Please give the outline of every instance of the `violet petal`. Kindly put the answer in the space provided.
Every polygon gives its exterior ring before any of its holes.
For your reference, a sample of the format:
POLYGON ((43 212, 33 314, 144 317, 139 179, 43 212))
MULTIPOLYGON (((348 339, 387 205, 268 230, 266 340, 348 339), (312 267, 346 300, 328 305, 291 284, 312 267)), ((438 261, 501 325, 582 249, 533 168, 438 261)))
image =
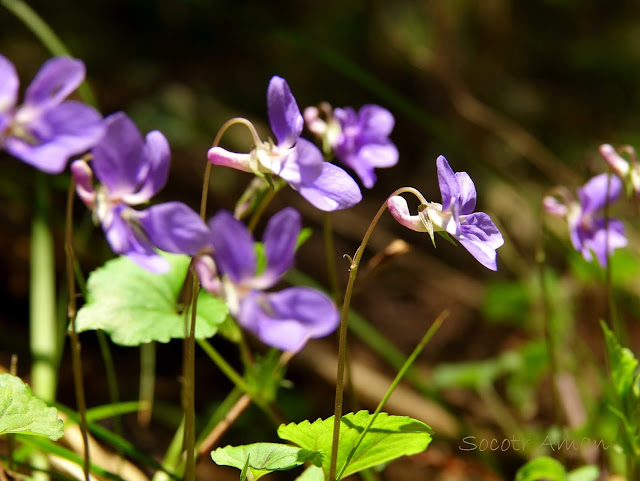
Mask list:
POLYGON ((66 101, 35 118, 29 126, 34 136, 41 142, 35 145, 17 137, 6 137, 5 142, 7 151, 24 162, 48 173, 61 173, 64 169, 69 157, 85 152, 95 145, 104 136, 104 126, 101 115, 94 109, 80 102, 74 101, 66 101))
POLYGON ((451 209, 452 205, 457 204, 460 194, 459 185, 454 173, 445 157, 441 155, 437 158, 437 172, 440 190, 442 197, 442 201, 443 210, 447 210, 451 209))
POLYGON ((459 215, 467 215, 473 213, 476 205, 476 191, 474 183, 470 177, 466 172, 456 172, 455 175, 459 188, 460 196, 459 200, 460 206, 459 215))
POLYGON ((109 226, 103 226, 107 240, 114 252, 118 254, 126 255, 143 268, 156 273, 163 273, 168 271, 170 267, 167 261, 155 251, 154 246, 143 233, 133 228, 131 224, 124 218, 130 216, 133 210, 126 206, 117 206, 114 210, 112 220, 109 226))
POLYGON ((390 111, 380 106, 373 104, 369 104, 361 107, 358 114, 360 124, 363 134, 370 138, 383 140, 388 137, 393 129, 395 122, 394 118, 390 111))
POLYGON ((339 323, 339 313, 332 301, 325 295, 310 288, 302 287, 292 287, 279 292, 266 294, 257 292, 253 292, 243 300, 238 316, 238 320, 241 325, 254 333, 266 344, 284 350, 298 350, 302 348, 308 338, 324 337, 334 331, 339 323))
POLYGON ((604 173, 590 179, 583 187, 578 189, 578 195, 582 207, 583 215, 589 214, 595 212, 604 208, 607 202, 607 192, 608 194, 608 202, 612 203, 616 201, 620 195, 622 190, 622 182, 617 176, 611 175, 609 181, 609 174, 604 173))
POLYGON ((294 259, 295 249, 301 228, 301 215, 293 208, 289 207, 280 211, 271 218, 267 225, 263 236, 263 240, 267 262, 265 271, 251 282, 251 286, 257 289, 265 289, 272 286, 292 266, 294 259))
POLYGON ((215 252, 215 262, 222 274, 226 274, 236 285, 254 277, 256 269, 256 260, 253 243, 253 239, 248 229, 230 213, 226 211, 219 211, 209 222, 211 234, 211 243, 215 252))
POLYGON ((325 162, 320 176, 310 184, 305 185, 293 186, 304 198, 317 208, 324 211, 330 211, 346 209, 355 205, 361 201, 362 195, 358 186, 354 180, 342 169, 330 163, 325 162))
POLYGON ((286 148, 293 146, 299 138, 303 128, 304 121, 297 104, 286 81, 280 77, 274 76, 270 81, 267 94, 268 114, 271 128, 276 137, 279 147, 286 148))
POLYGON ((83 81, 85 74, 85 67, 82 61, 66 57, 55 57, 44 63, 25 92, 25 103, 41 111, 51 107, 60 103, 78 87, 83 81))
POLYGON ((3 123, 1 119, 2 114, 9 112, 17 103, 19 84, 19 79, 14 66, 6 57, 0 55, 0 131, 2 131, 3 123))
POLYGON ((324 161, 323 155, 317 146, 305 139, 299 139, 293 150, 287 157, 283 163, 279 172, 273 172, 291 184, 309 184, 319 177, 322 172, 324 161))
POLYGON ((168 202, 153 206, 137 213, 137 217, 153 245, 162 250, 172 253, 194 256, 209 245, 210 239, 210 231, 199 215, 185 204, 181 202, 168 202))
POLYGON ((135 193, 140 185, 141 177, 148 171, 149 167, 145 152, 143 140, 139 130, 127 115, 122 112, 117 112, 105 118, 106 132, 103 138, 93 149, 93 156, 92 167, 96 176, 109 190, 112 196, 121 196, 135 193))
POLYGON ((122 196, 122 200, 131 205, 136 205, 148 201, 165 186, 168 178, 171 154, 169 144, 164 135, 158 131, 151 131, 146 136, 144 150, 148 168, 145 175, 140 179, 141 183, 139 190, 133 194, 127 194, 122 196))

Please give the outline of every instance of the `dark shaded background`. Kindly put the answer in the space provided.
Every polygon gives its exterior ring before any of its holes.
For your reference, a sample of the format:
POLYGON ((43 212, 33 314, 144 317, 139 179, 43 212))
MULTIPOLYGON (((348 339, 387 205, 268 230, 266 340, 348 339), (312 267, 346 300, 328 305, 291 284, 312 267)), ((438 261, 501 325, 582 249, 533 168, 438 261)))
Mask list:
MULTIPOLYGON (((401 152, 398 167, 378 171, 379 181, 357 208, 334 215, 338 254, 353 253, 376 209, 395 188, 408 184, 421 190, 428 199, 439 201, 434 158, 443 153, 456 171, 466 170, 477 184, 479 210, 490 213, 506 239, 499 252, 499 273, 488 272, 461 248, 440 240, 436 252, 426 237, 404 230, 386 215, 372 240, 370 254, 380 251, 397 236, 412 245, 412 252, 392 260, 362 281, 354 306, 392 342, 407 354, 443 307, 453 313, 420 361, 425 372, 437 362, 486 359, 539 335, 541 309, 536 280, 535 252, 540 236, 539 204, 546 189, 562 183, 573 189, 606 168, 596 152, 599 143, 638 143, 638 106, 640 99, 640 3, 631 1, 548 0, 529 3, 505 0, 372 2, 349 0, 318 2, 112 1, 86 2, 37 1, 31 3, 87 67, 88 78, 104 115, 124 109, 144 132, 159 128, 171 142, 173 155, 170 181, 157 200, 179 199, 197 208, 206 153, 221 123, 234 116, 248 117, 267 135, 265 94, 271 75, 286 77, 301 108, 325 100, 336 106, 378 103, 395 113, 396 125, 392 137, 401 152), (503 296, 508 285, 521 286, 516 302, 503 296), (495 316, 504 302, 506 315, 495 316)), ((32 169, 1 153, 0 164, 0 268, 5 279, 0 296, 0 363, 6 366, 11 352, 20 354, 20 373, 28 379, 28 314, 29 229, 34 193, 32 169)), ((602 359, 597 320, 605 314, 605 292, 593 278, 575 279, 564 225, 551 223, 548 252, 573 323, 571 333, 602 359)), ((386 479, 426 479, 425 475, 508 478, 523 460, 515 453, 501 454, 488 464, 458 450, 455 439, 436 445, 424 455, 389 468, 386 479)), ((153 454, 162 454, 177 408, 180 344, 158 347, 158 418, 147 432, 130 423, 130 436, 153 454)), ((322 371, 320 353, 313 353, 293 364, 289 375, 301 392, 283 391, 281 406, 291 420, 330 416, 334 390, 307 370, 322 371)), ((0 51, 14 62, 25 87, 49 54, 33 35, 4 8, 0 12, 0 51)), ((316 233, 302 250, 297 266, 327 285, 319 214, 290 189, 279 195, 270 212, 290 203, 298 207, 316 233)), ((88 214, 77 206, 78 254, 86 274, 112 256, 98 229, 93 228, 88 214)), ((231 207, 250 179, 248 174, 215 168, 208 212, 231 207)), ((445 405, 455 416, 492 430, 499 424, 472 394, 445 393, 445 405)), ((223 397, 230 384, 200 355, 198 404, 203 415, 223 397)), ((222 442, 246 443, 272 439, 275 432, 259 411, 249 411, 222 442)), ((101 363, 92 334, 84 334, 90 404, 107 403, 101 363)), ((54 188, 50 204, 62 287, 65 175, 49 179, 54 188)), ((124 399, 135 399, 137 387, 137 350, 115 348, 124 399)), ((550 425, 548 390, 543 381, 534 395, 535 409, 522 422, 550 425)), ((359 340, 353 340, 352 357, 386 376, 393 372, 359 340)), ((637 289, 632 276, 619 286, 629 320, 637 313, 637 289)), ((248 149, 250 139, 241 128, 230 132, 222 144, 233 150, 248 149)), ((59 392, 60 400, 73 406, 70 377, 64 368, 59 392)), ((628 256, 637 263, 632 231, 628 256)), ((344 282, 348 263, 336 258, 344 282)), ((331 350, 333 339, 312 345, 331 350)), ((222 340, 219 347, 234 353, 222 340)))

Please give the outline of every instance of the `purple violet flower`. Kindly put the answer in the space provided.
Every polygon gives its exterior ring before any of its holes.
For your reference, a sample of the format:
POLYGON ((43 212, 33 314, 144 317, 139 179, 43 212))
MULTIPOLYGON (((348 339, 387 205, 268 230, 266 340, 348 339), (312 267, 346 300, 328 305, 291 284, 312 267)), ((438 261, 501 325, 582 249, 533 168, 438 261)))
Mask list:
POLYGON ((120 112, 105 118, 106 133, 101 141, 93 148, 91 166, 81 159, 72 163, 71 170, 77 185, 78 195, 93 212, 96 219, 101 223, 108 242, 115 253, 126 255, 143 267, 153 272, 166 272, 169 268, 168 262, 156 252, 154 248, 194 256, 206 245, 209 234, 207 227, 196 213, 183 203, 171 202, 156 205, 141 211, 129 207, 147 202, 167 183, 170 159, 170 149, 166 138, 158 131, 149 132, 144 140, 134 123, 124 113, 120 112), (93 186, 93 173, 100 183, 97 189, 93 186))
POLYGON ((78 101, 63 100, 81 84, 85 75, 85 67, 81 61, 65 57, 53 58, 44 63, 25 92, 24 103, 17 108, 19 81, 14 65, 0 54, 0 147, 21 160, 47 173, 59 173, 63 171, 69 157, 82 153, 94 146, 104 133, 104 128, 101 115, 94 109, 78 101))
POLYGON ((437 167, 439 184, 442 197, 442 204, 430 202, 423 206, 418 215, 410 215, 406 200, 400 196, 393 196, 388 201, 388 208, 393 217, 404 226, 419 232, 445 232, 460 242, 476 260, 486 267, 492 270, 497 270, 496 255, 496 249, 503 245, 503 237, 489 216, 482 212, 474 212, 476 201, 476 192, 474 183, 466 172, 460 172, 454 173, 444 156, 439 156, 437 160, 437 167))
POLYGON ((574 200, 569 192, 559 191, 560 202, 555 197, 547 196, 543 201, 544 209, 553 215, 566 218, 568 223, 571 241, 575 249, 582 254, 585 260, 592 261, 594 253, 599 264, 605 268, 607 264, 607 241, 609 257, 613 254, 614 250, 627 245, 625 234, 624 224, 619 219, 609 218, 607 222, 602 212, 607 203, 612 204, 619 198, 622 190, 622 181, 616 176, 610 176, 606 173, 593 177, 583 187, 578 189, 578 201, 574 200))
MULTIPOLYGON (((333 302, 321 292, 305 287, 290 287, 274 293, 262 292, 274 286, 280 278, 293 264, 296 244, 301 227, 300 215, 294 208, 285 208, 273 216, 269 221, 263 236, 264 254, 266 258, 266 266, 262 272, 258 272, 257 260, 252 236, 248 229, 227 211, 219 211, 209 222, 215 264, 222 277, 221 289, 231 312, 242 327, 252 332, 266 344, 284 350, 300 350, 308 339, 326 336, 335 330, 339 322, 339 313, 333 302)), ((211 285, 216 294, 221 285, 212 281, 216 272, 207 272, 214 264, 206 261, 208 257, 202 256, 196 266, 204 288, 209 289, 211 285)))
POLYGON ((390 141, 389 136, 394 126, 395 121, 393 116, 386 108, 371 104, 363 106, 357 113, 352 107, 339 108, 326 112, 329 119, 325 122, 319 118, 320 110, 314 106, 305 109, 304 116, 310 130, 315 134, 324 138, 341 162, 355 171, 366 188, 372 188, 377 179, 373 169, 377 167, 393 167, 398 161, 399 154, 396 146, 390 141))
POLYGON ((312 143, 300 137, 304 122, 297 104, 286 81, 278 76, 271 78, 268 88, 267 99, 269 121, 278 144, 267 142, 255 147, 251 153, 246 154, 230 152, 220 147, 211 148, 208 153, 208 160, 214 164, 226 166, 261 176, 268 174, 277 175, 286 181, 314 206, 323 211, 331 211, 349 208, 358 203, 362 198, 360 190, 354 180, 341 168, 324 161, 321 151, 312 143))

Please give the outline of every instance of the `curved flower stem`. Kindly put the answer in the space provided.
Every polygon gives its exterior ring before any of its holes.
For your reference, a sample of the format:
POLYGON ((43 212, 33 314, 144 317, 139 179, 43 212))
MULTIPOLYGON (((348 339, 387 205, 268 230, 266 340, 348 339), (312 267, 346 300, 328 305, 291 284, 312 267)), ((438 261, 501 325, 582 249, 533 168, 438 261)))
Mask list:
POLYGON ((68 290, 68 307, 67 312, 70 323, 70 331, 72 355, 72 367, 75 391, 78 411, 80 415, 80 424, 82 433, 84 448, 84 466, 83 466, 85 481, 90 481, 90 460, 88 434, 88 426, 86 416, 86 403, 83 382, 81 354, 81 348, 76 329, 76 314, 77 316, 73 240, 73 206, 75 195, 75 183, 72 176, 69 185, 67 199, 65 239, 66 267, 68 290))
MULTIPOLYGON (((224 133, 232 126, 238 124, 244 125, 250 131, 255 145, 258 146, 262 142, 254 126, 249 120, 240 117, 236 118, 233 118, 224 123, 218 132, 212 144, 211 148, 214 148, 218 146, 224 133)), ((207 161, 203 178, 203 187, 201 201, 200 214, 202 219, 205 220, 206 214, 206 208, 212 164, 207 161)))
POLYGON ((351 298, 359 264, 369 239, 381 216, 387 207, 387 201, 392 197, 404 193, 411 193, 417 197, 422 204, 427 204, 427 202, 419 191, 411 187, 402 187, 392 193, 378 210, 364 235, 361 245, 358 248, 352 260, 350 267, 350 273, 344 299, 339 332, 338 365, 335 402, 334 411, 334 420, 331 461, 328 481, 332 481, 336 480, 336 468, 340 428, 340 424, 342 413, 344 386, 344 380, 346 349, 347 325, 347 320, 351 298))
MULTIPOLYGON (((182 397, 185 416, 184 431, 184 447, 186 451, 185 481, 195 481, 195 379, 195 332, 197 301, 199 292, 199 284, 197 276, 190 267, 185 283, 189 293, 186 305, 191 305, 191 310, 187 309, 185 315, 190 317, 190 323, 185 316, 185 337, 183 367, 184 371, 184 379, 182 397)), ((261 141, 252 123, 245 118, 233 118, 224 123, 215 137, 212 148, 217 147, 222 137, 229 127, 236 124, 246 125, 250 132, 257 146, 261 141)), ((211 164, 207 162, 203 179, 203 184, 200 211, 200 215, 204 222, 206 216, 206 209, 211 169, 211 164)))
POLYGON ((368 431, 374 423, 377 416, 381 411, 384 406, 397 386, 417 357, 440 327, 444 321, 449 316, 449 312, 446 310, 440 314, 432 324, 416 347, 412 353, 407 359, 401 368, 372 415, 367 425, 361 433, 346 459, 336 479, 340 479, 348 465, 350 461, 360 445, 368 431))

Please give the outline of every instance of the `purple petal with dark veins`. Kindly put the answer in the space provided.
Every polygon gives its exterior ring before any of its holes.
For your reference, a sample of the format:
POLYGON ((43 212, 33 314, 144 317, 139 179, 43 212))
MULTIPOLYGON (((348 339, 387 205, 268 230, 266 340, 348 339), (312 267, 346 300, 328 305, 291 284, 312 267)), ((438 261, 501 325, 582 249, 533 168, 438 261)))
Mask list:
POLYGON ((121 205, 114 209, 112 221, 109 226, 103 226, 107 240, 114 252, 118 254, 126 255, 143 268, 156 273, 163 273, 168 271, 170 267, 167 261, 163 257, 156 253, 153 245, 140 229, 132 225, 129 220, 124 218, 131 216, 133 210, 126 206, 121 205))
POLYGON ((28 127, 38 143, 34 144, 17 137, 9 137, 5 139, 6 150, 19 159, 47 173, 59 173, 63 171, 69 158, 74 155, 80 154, 90 149, 103 137, 105 130, 102 118, 96 110, 80 102, 74 101, 66 101, 36 117, 28 127))
POLYGON ((25 104, 42 111, 60 103, 78 87, 83 81, 85 74, 85 67, 82 61, 66 57, 55 57, 44 63, 25 92, 25 104))
POLYGON ((208 222, 211 233, 211 243, 214 249, 215 262, 222 274, 226 274, 236 285, 250 279, 255 275, 256 267, 256 260, 252 236, 248 229, 230 213, 226 211, 220 211, 208 222))
POLYGON ((271 218, 267 225, 263 236, 263 240, 267 262, 265 271, 251 282, 252 287, 259 289, 265 289, 270 287, 277 282, 280 277, 293 265, 296 245, 301 228, 301 215, 293 208, 289 207, 280 211, 271 218))
POLYGON ((497 270, 496 257, 496 249, 504 244, 503 237, 491 219, 486 213, 478 212, 463 217, 460 229, 460 234, 456 237, 463 246, 484 266, 492 270, 497 270))
POLYGON ((139 190, 133 194, 125 194, 121 199, 130 205, 136 205, 148 201, 165 186, 168 177, 171 154, 169 145, 167 140, 161 132, 157 131, 151 131, 146 136, 144 150, 147 161, 148 169, 145 175, 141 176, 141 184, 139 190))
POLYGON ((109 190, 112 196, 122 196, 135 193, 148 170, 149 166, 142 137, 138 129, 128 116, 122 112, 117 112, 105 118, 106 130, 105 136, 93 149, 92 167, 96 176, 109 190))
POLYGON ((162 250, 172 253, 194 256, 210 245, 210 231, 199 215, 185 204, 181 202, 168 202, 153 206, 137 213, 137 217, 153 245, 162 250))
POLYGON ((442 199, 443 210, 449 210, 452 206, 457 203, 460 196, 460 190, 459 185, 454 173, 445 157, 441 155, 437 158, 437 173, 442 199))
POLYGON ((611 175, 609 181, 609 175, 605 173, 594 177, 587 182, 583 187, 578 189, 578 195, 582 207, 583 215, 590 214, 604 208, 607 202, 612 203, 616 201, 620 195, 622 190, 622 182, 617 176, 611 175))
POLYGON ((470 177, 466 172, 456 172, 455 175, 459 188, 460 196, 459 200, 460 206, 459 215, 467 215, 473 213, 476 205, 476 191, 474 183, 470 177))
POLYGON ((312 143, 304 139, 299 139, 292 151, 284 162, 280 171, 274 173, 281 177, 291 184, 309 184, 319 177, 322 171, 325 162, 321 151, 312 143))
POLYGON ((309 338, 316 338, 323 337, 333 332, 339 324, 339 313, 332 301, 325 295, 315 290, 304 287, 292 287, 276 293, 262 293, 254 291, 243 300, 238 315, 238 320, 241 325, 255 334, 267 345, 283 350, 300 350, 309 338))
POLYGON ((358 186, 354 180, 343 169, 325 161, 321 175, 310 184, 304 185, 292 186, 308 201, 317 208, 324 211, 330 211, 346 209, 355 205, 361 201, 362 195, 358 186))
POLYGON ((6 57, 0 55, 0 131, 2 131, 4 126, 2 125, 8 122, 2 120, 4 114, 10 111, 16 104, 18 95, 19 83, 19 79, 14 66, 6 57))
POLYGON ((297 104, 286 81, 280 77, 274 76, 270 81, 267 94, 268 114, 271 128, 276 137, 279 147, 288 148, 294 145, 300 136, 304 125, 304 121, 297 104))

